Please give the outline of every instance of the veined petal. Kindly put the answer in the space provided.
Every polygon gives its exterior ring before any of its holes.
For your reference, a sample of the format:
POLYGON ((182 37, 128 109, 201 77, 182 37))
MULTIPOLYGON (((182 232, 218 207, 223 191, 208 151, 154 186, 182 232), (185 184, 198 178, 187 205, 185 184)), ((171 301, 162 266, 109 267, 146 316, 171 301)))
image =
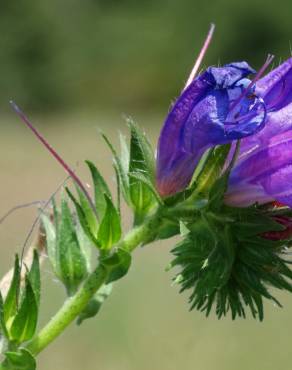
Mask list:
POLYGON ((289 134, 284 132, 292 131, 292 102, 291 104, 282 109, 278 111, 268 113, 265 125, 263 129, 253 135, 243 139, 241 142, 241 147, 239 156, 237 162, 238 164, 252 156, 258 151, 262 150, 269 145, 271 140, 277 140, 280 136, 278 135, 284 134, 284 138, 285 137, 288 138, 289 134))
POLYGON ((292 179, 292 131, 288 131, 271 137, 267 145, 263 146, 258 146, 249 152, 245 152, 231 173, 230 177, 228 190, 226 196, 227 203, 241 206, 251 204, 257 201, 259 203, 276 200, 288 205, 292 207, 292 189, 291 185, 292 179))
POLYGON ((243 180, 246 182, 255 183, 263 177, 277 169, 290 163, 292 164, 292 158, 291 154, 292 150, 292 131, 288 131, 275 136, 271 138, 267 146, 263 146, 252 152, 243 160, 240 161, 232 171, 230 178, 230 184, 243 180))
POLYGON ((207 148, 220 144, 227 143, 253 134, 262 128, 265 122, 266 114, 264 102, 254 95, 244 98, 235 111, 229 115, 230 103, 240 96, 245 87, 250 81, 246 79, 247 75, 254 72, 245 62, 228 64, 221 68, 210 67, 206 71, 190 84, 178 99, 167 117, 159 138, 157 158, 157 188, 161 195, 170 195, 182 190, 189 184, 196 166, 201 156, 207 148))
POLYGON ((187 153, 182 150, 179 150, 174 161, 172 162, 172 166, 171 171, 165 171, 162 176, 157 176, 157 187, 161 196, 167 196, 179 192, 187 187, 192 177, 195 168, 203 152, 198 152, 197 155, 192 155, 191 153, 187 153))
POLYGON ((222 89, 230 87, 235 85, 238 81, 243 79, 249 75, 257 72, 252 68, 247 63, 243 61, 244 62, 236 62, 224 65, 223 67, 210 67, 206 70, 205 74, 207 79, 215 86, 222 89))
POLYGON ((267 195, 280 202, 290 207, 292 207, 292 160, 291 160, 289 164, 278 169, 262 180, 262 185, 267 195))
POLYGON ((181 137, 180 133, 183 128, 185 123, 194 107, 207 93, 212 87, 207 81, 198 78, 191 83, 188 88, 184 90, 184 91, 175 103, 167 117, 159 137, 157 157, 158 173, 158 178, 162 170, 163 172, 170 168, 174 159, 175 161, 176 154, 181 145, 181 137))
POLYGON ((264 77, 257 82, 256 87, 256 93, 264 99, 266 104, 269 109, 278 110, 291 103, 292 103, 292 57, 291 57, 264 77))

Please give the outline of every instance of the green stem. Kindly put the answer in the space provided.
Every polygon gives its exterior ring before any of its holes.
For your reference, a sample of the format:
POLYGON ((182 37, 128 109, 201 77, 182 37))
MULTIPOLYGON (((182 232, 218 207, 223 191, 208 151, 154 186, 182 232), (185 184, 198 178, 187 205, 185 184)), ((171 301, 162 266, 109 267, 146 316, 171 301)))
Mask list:
MULTIPOLYGON (((75 320, 88 303, 97 290, 105 283, 109 272, 100 264, 89 276, 75 295, 67 299, 62 307, 43 329, 25 346, 34 355, 36 355, 49 345, 52 341, 62 333, 71 322, 75 320)), ((131 252, 139 245, 144 242, 151 239, 157 230, 161 222, 158 210, 157 212, 150 217, 140 226, 136 227, 126 235, 122 241, 118 243, 117 248, 123 248, 131 252)), ((0 366, 0 370, 5 368, 0 366)))
POLYGON ((54 317, 50 321, 27 345, 26 347, 34 356, 40 352, 46 347, 58 336, 63 332, 66 328, 79 314, 86 306, 90 299, 95 293, 105 282, 108 274, 107 270, 100 264, 89 276, 83 285, 75 295, 67 299, 64 304, 54 317))

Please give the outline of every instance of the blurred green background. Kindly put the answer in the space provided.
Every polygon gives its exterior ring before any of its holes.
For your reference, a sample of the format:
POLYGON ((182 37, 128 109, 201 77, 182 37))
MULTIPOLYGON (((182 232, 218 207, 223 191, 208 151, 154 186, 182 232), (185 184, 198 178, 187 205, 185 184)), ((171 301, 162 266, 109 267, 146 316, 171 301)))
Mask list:
MULTIPOLYGON (((81 161, 90 158, 98 164, 113 188, 114 186, 110 155, 98 137, 98 129, 102 129, 116 141, 117 130, 126 131, 122 113, 131 114, 146 130, 155 146, 161 123, 170 103, 178 94, 190 70, 211 22, 215 22, 217 27, 213 42, 203 65, 216 64, 245 59, 254 67, 259 68, 269 52, 275 54, 275 64, 290 56, 292 2, 288 0, 278 2, 215 0, 200 2, 193 0, 139 0, 66 0, 60 1, 0 0, 0 129, 0 151, 1 187, 0 217, 12 206, 34 200, 48 198, 65 176, 62 170, 22 125, 10 108, 8 102, 12 97, 24 109, 50 142, 77 171, 84 180, 90 179, 81 161)), ((130 274, 117 285, 98 318, 87 322, 79 329, 73 325, 39 357, 39 369, 90 370, 178 370, 214 370, 285 370, 291 368, 292 297, 278 294, 284 305, 283 311, 268 303, 266 307, 266 320, 261 325, 251 319, 233 322, 229 319, 218 321, 213 317, 206 319, 199 313, 188 311, 187 296, 179 296, 177 288, 171 286, 172 273, 163 271, 170 260, 169 252, 175 241, 166 241, 137 251, 130 274)), ((0 270, 2 274, 11 266, 14 253, 19 251, 36 214, 35 209, 25 209, 15 213, 0 226, 0 270)), ((45 323, 60 305, 64 296, 62 288, 45 265, 43 281, 45 287, 42 300, 43 310, 41 324, 45 323)))

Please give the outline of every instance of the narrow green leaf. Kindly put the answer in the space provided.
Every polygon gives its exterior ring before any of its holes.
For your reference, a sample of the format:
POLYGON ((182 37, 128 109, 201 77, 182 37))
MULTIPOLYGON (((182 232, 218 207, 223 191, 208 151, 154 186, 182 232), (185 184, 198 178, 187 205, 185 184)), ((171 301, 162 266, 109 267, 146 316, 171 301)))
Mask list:
POLYGON ((130 159, 130 163, 129 167, 131 172, 135 172, 135 171, 140 169, 146 171, 145 175, 151 180, 154 185, 155 181, 155 159, 153 150, 150 143, 147 138, 145 134, 133 120, 129 119, 127 121, 130 127, 131 131, 131 138, 130 159))
POLYGON ((88 271, 92 270, 91 269, 92 246, 92 242, 85 233, 82 227, 79 222, 78 222, 76 226, 75 227, 79 245, 86 260, 87 268, 88 271))
POLYGON ((25 288, 23 298, 18 311, 13 321, 9 330, 9 335, 10 339, 20 343, 24 342, 32 338, 35 332, 37 323, 38 315, 38 307, 35 295, 31 284, 27 275, 26 277, 25 284, 25 288))
MULTIPOLYGON (((45 231, 46 237, 46 242, 47 252, 50 262, 52 265, 54 271, 58 270, 57 269, 56 258, 56 230, 54 224, 56 224, 56 222, 53 224, 47 215, 43 213, 41 216, 41 220, 45 231)), ((59 220, 59 215, 58 218, 59 220)))
MULTIPOLYGON (((231 171, 238 156, 240 148, 240 141, 236 141, 236 145, 231 158, 227 167, 219 178, 217 178, 210 189, 209 194, 209 201, 208 208, 214 210, 218 211, 223 205, 224 201, 224 196, 227 190, 229 178, 231 171)), ((226 159, 225 159, 223 164, 223 158, 221 164, 222 170, 226 159)), ((227 158, 229 151, 225 153, 225 158, 227 158)), ((229 144, 225 144, 228 146, 229 144)))
POLYGON ((20 268, 19 259, 17 255, 16 254, 15 259, 14 270, 12 280, 5 300, 3 308, 4 316, 4 320, 7 328, 9 328, 12 320, 16 313, 17 312, 19 296, 20 286, 20 268))
POLYGON ((120 141, 121 157, 121 164, 123 168, 125 173, 127 173, 129 169, 130 157, 129 149, 127 144, 126 139, 124 135, 120 133, 119 136, 120 141))
POLYGON ((130 177, 129 180, 131 202, 135 212, 135 224, 141 223, 148 212, 155 202, 156 197, 160 198, 156 192, 154 182, 155 184, 154 156, 152 149, 145 136, 138 127, 131 121, 128 122, 131 130, 130 157, 129 172, 130 177))
POLYGON ((208 154, 202 169, 194 183, 195 189, 194 188, 196 194, 201 192, 205 192, 209 190, 221 174, 228 155, 230 150, 230 144, 218 146, 210 150, 208 154))
POLYGON ((110 149, 114 157, 114 162, 115 164, 121 180, 121 187, 124 198, 126 202, 126 203, 130 204, 129 187, 128 171, 125 171, 124 165, 121 160, 115 149, 105 134, 102 133, 102 136, 106 143, 110 149))
POLYGON ((144 184, 147 189, 152 193, 156 200, 160 205, 162 205, 164 204, 162 199, 154 186, 149 179, 143 173, 139 172, 131 172, 133 173, 129 173, 129 175, 130 177, 135 179, 138 181, 139 181, 144 184))
POLYGON ((220 209, 223 204, 224 198, 224 196, 227 190, 229 177, 229 172, 225 172, 219 179, 218 178, 212 186, 209 192, 209 196, 208 209, 212 210, 217 211, 220 209))
POLYGON ((100 246, 98 241, 95 235, 92 234, 91 229, 85 214, 81 206, 74 196, 68 188, 66 188, 66 191, 69 197, 72 201, 76 209, 77 214, 80 224, 82 227, 85 233, 92 242, 98 247, 100 246))
POLYGON ((14 352, 10 351, 5 353, 6 359, 4 362, 5 369, 6 368, 10 370, 35 370, 36 368, 36 363, 35 359, 31 353, 26 349, 24 348, 20 348, 18 352, 14 352))
POLYGON ((81 208, 82 208, 84 214, 88 225, 92 234, 95 235, 97 234, 98 226, 98 222, 97 217, 92 207, 84 193, 77 185, 76 187, 78 194, 81 208))
POLYGON ((80 314, 77 320, 77 325, 81 325, 82 322, 87 319, 92 318, 97 315, 100 310, 101 306, 111 293, 112 289, 112 284, 106 284, 101 287, 95 295, 93 299, 92 298, 86 307, 80 314))
POLYGON ((107 204, 106 211, 100 225, 98 233, 98 240, 100 244, 102 249, 110 249, 114 244, 118 242, 121 236, 121 228, 120 217, 110 198, 105 195, 105 197, 107 204))
POLYGON ((55 198, 52 199, 53 216, 53 222, 56 230, 57 230, 59 223, 59 214, 55 198))
POLYGON ((104 195, 105 194, 110 198, 111 198, 111 194, 106 182, 96 167, 93 163, 89 161, 85 161, 88 166, 90 170, 94 186, 95 200, 95 204, 97 212, 101 220, 103 216, 106 208, 106 203, 104 195))
POLYGON ((34 250, 33 255, 33 260, 28 276, 29 279, 36 298, 37 305, 39 308, 40 300, 41 285, 40 276, 40 271, 39 256, 37 250, 34 250))
POLYGON ((3 298, 1 292, 0 293, 0 336, 3 335, 7 338, 8 336, 4 319, 4 305, 3 298))
POLYGON ((87 262, 84 255, 81 251, 69 207, 65 199, 62 199, 61 206, 61 217, 57 239, 57 258, 58 270, 60 274, 60 278, 65 285, 69 294, 74 293, 87 274, 87 262))
POLYGON ((119 173, 116 166, 114 164, 114 168, 116 177, 117 195, 117 210, 120 216, 121 214, 121 181, 119 173))

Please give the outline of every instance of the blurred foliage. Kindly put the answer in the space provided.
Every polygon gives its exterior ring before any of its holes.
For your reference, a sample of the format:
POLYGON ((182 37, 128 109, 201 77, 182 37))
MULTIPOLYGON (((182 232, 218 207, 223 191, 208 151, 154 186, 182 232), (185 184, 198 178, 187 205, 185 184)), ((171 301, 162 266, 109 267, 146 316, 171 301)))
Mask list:
POLYGON ((11 97, 30 109, 40 109, 46 111, 90 107, 100 108, 106 106, 129 110, 135 108, 148 110, 164 107, 175 97, 183 84, 201 45, 211 21, 216 23, 217 29, 213 43, 205 61, 206 64, 223 63, 243 59, 248 61, 257 69, 264 60, 268 52, 275 53, 277 61, 290 55, 289 42, 292 33, 290 17, 292 6, 291 0, 272 2, 247 0, 243 2, 228 0, 211 0, 202 2, 197 0, 69 0, 59 1, 1 0, 0 25, 0 63, 1 75, 0 110, 8 110, 8 101, 11 97))

